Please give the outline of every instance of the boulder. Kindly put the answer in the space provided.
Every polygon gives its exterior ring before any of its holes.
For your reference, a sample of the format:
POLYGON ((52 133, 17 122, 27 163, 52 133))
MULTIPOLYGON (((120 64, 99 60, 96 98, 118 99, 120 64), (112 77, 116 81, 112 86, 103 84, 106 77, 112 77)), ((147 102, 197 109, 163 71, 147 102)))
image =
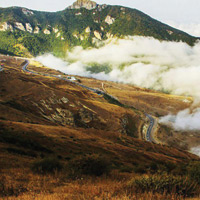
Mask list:
POLYGON ((85 8, 89 10, 95 9, 97 7, 97 3, 89 0, 78 0, 74 3, 73 4, 73 5, 68 7, 68 9, 76 9, 85 8))
POLYGON ((105 20, 106 23, 110 25, 114 23, 115 22, 115 18, 112 18, 112 17, 108 15, 105 20))
POLYGON ((5 23, 0 24, 0 31, 11 31, 12 33, 13 29, 12 25, 7 22, 3 22, 5 23))
POLYGON ((15 28, 20 29, 18 30, 26 31, 26 30, 23 24, 19 22, 15 22, 15 28))
POLYGON ((94 35, 97 39, 102 40, 102 34, 100 32, 96 31, 94 31, 94 35))
POLYGON ((26 23, 26 30, 31 33, 33 32, 33 29, 30 23, 26 23))

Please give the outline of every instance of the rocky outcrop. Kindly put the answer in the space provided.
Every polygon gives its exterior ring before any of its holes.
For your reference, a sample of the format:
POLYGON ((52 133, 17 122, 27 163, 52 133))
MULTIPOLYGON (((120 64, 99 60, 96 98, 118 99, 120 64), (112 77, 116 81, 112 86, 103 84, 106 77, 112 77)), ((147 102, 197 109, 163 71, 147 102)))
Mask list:
POLYGON ((115 18, 112 18, 112 17, 108 15, 105 20, 106 23, 110 25, 114 23, 115 22, 115 18))
POLYGON ((73 126, 74 124, 74 120, 73 113, 70 111, 66 109, 57 108, 55 113, 51 115, 51 117, 53 120, 54 121, 63 125, 69 125, 73 126))
POLYGON ((40 32, 40 29, 37 25, 34 30, 34 33, 37 34, 40 32))
POLYGON ((13 31, 13 29, 12 25, 7 22, 3 22, 5 23, 0 24, 0 31, 13 31))
POLYGON ((102 5, 98 5, 97 10, 100 12, 108 6, 105 4, 102 5))
POLYGON ((60 30, 56 28, 53 28, 53 32, 56 33, 60 30))
POLYGON ((60 37, 61 33, 59 31, 56 35, 57 38, 60 37))
POLYGON ((79 12, 74 14, 77 16, 83 15, 81 14, 83 13, 79 12))
POLYGON ((23 24, 19 22, 15 22, 15 28, 20 29, 18 30, 26 31, 26 30, 23 24))
POLYGON ((102 34, 100 32, 96 31, 94 31, 94 35, 97 39, 102 40, 102 34))
POLYGON ((110 39, 114 37, 114 35, 108 32, 107 34, 106 32, 106 36, 109 40, 110 39))
POLYGON ((43 33, 48 35, 51 34, 50 30, 46 29, 43 31, 43 33))
POLYGON ((87 27, 85 30, 86 33, 90 33, 91 31, 90 27, 87 27))
POLYGON ((26 30, 31 33, 33 32, 33 29, 30 23, 26 23, 26 30))
POLYGON ((97 3, 89 0, 78 0, 74 3, 73 4, 73 5, 68 7, 68 9, 76 9, 85 8, 89 10, 95 9, 97 7, 97 3))
POLYGON ((34 12, 25 8, 22 8, 23 15, 24 14, 28 16, 34 15, 34 12))

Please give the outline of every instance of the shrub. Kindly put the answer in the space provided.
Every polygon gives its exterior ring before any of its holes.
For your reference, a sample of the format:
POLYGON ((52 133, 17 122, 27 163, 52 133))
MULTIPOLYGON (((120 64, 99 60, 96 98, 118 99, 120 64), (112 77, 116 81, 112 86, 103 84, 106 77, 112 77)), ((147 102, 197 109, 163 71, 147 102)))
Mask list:
POLYGON ((198 185, 197 183, 190 180, 189 178, 185 177, 169 175, 153 175, 151 176, 143 176, 132 180, 128 183, 128 187, 131 191, 139 193, 148 192, 158 193, 165 194, 163 193, 170 194, 175 194, 183 196, 192 196, 196 194, 198 189, 198 185))
POLYGON ((44 159, 37 161, 34 162, 32 166, 32 170, 37 173, 55 173, 56 171, 60 171, 62 168, 62 163, 56 158, 44 158, 44 159))
POLYGON ((100 176, 109 172, 110 167, 110 163, 104 158, 97 154, 91 154, 93 155, 88 155, 80 156, 76 158, 69 161, 68 166, 68 172, 70 177, 73 178, 79 178, 83 175, 100 176))
POLYGON ((21 194, 27 191, 27 189, 22 185, 9 183, 9 182, 6 178, 5 176, 1 176, 0 179, 0 197, 16 196, 16 197, 21 194))
POLYGON ((188 174, 191 179, 199 183, 197 184, 200 184, 200 162, 195 162, 197 163, 193 163, 189 165, 188 170, 188 174))

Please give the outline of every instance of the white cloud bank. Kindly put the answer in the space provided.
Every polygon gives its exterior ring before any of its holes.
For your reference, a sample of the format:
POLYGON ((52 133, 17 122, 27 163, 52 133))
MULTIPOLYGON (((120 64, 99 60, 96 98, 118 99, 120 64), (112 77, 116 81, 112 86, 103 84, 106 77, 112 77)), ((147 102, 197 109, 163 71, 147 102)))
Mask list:
MULTIPOLYGON (((161 42, 152 38, 138 37, 130 37, 126 39, 114 39, 110 41, 106 41, 106 44, 101 47, 83 50, 82 47, 77 47, 72 51, 67 53, 66 62, 65 62, 51 55, 46 55, 38 57, 35 59, 47 66, 61 71, 70 74, 93 77, 98 79, 133 84, 141 87, 152 88, 158 90, 170 92, 177 95, 187 95, 192 96, 197 99, 200 99, 200 91, 199 87, 200 83, 200 43, 197 43, 193 48, 184 43, 180 42, 161 42), (95 63, 100 66, 108 66, 111 70, 107 73, 103 72, 95 73, 88 71, 88 67, 95 63)), ((197 109, 192 112, 189 110, 182 111, 175 116, 170 115, 161 119, 161 123, 168 123, 172 122, 174 127, 179 130, 200 130, 200 123, 198 124, 200 117, 200 109, 197 109)))

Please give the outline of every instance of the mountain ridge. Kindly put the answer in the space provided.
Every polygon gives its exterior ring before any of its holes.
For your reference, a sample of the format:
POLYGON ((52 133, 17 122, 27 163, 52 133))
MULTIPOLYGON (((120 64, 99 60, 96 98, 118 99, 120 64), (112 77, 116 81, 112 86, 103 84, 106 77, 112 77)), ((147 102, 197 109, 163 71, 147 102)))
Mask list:
POLYGON ((92 1, 84 0, 78 0, 71 6, 61 11, 55 12, 47 12, 39 11, 18 7, 0 8, 0 45, 1 47, 0 52, 5 51, 12 55, 27 56, 27 54, 36 55, 48 52, 52 52, 60 56, 64 56, 65 52, 71 48, 78 45, 84 48, 91 47, 95 47, 94 39, 102 41, 107 39, 111 39, 115 37, 119 38, 123 38, 127 36, 140 36, 151 37, 163 41, 182 41, 192 46, 199 38, 191 36, 184 32, 169 26, 152 18, 139 10, 120 6, 100 5, 92 1))

